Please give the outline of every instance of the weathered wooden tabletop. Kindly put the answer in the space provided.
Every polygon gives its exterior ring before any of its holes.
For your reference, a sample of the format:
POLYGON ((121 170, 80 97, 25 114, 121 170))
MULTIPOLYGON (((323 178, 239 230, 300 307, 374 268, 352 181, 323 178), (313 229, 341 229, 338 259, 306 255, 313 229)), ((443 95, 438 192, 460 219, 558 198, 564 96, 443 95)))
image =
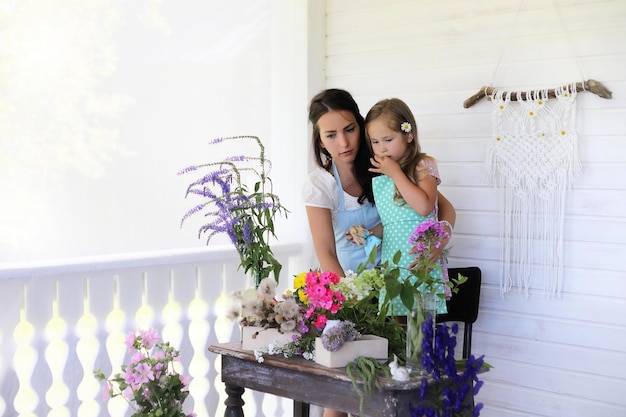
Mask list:
POLYGON ((240 343, 212 344, 208 351, 222 355, 222 380, 226 386, 226 391, 229 397, 224 403, 228 406, 224 417, 243 417, 241 396, 244 387, 250 389, 292 399, 298 403, 314 404, 366 417, 401 417, 410 416, 409 402, 416 406, 420 403, 418 390, 421 384, 421 378, 413 378, 409 381, 400 383, 392 380, 381 380, 379 388, 364 399, 362 414, 359 410, 360 398, 344 368, 329 368, 301 358, 285 358, 280 355, 265 355, 262 364, 257 361, 253 352, 241 350, 240 343))

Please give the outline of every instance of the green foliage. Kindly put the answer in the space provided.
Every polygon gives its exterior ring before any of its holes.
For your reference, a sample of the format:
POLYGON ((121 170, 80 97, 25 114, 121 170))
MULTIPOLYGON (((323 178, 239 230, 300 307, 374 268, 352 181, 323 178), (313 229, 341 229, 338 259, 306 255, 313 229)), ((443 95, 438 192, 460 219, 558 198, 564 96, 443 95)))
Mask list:
POLYGON ((385 364, 373 358, 369 358, 361 356, 350 362, 346 366, 346 373, 351 380, 354 389, 360 397, 360 414, 363 414, 363 410, 364 400, 366 396, 371 394, 375 388, 380 388, 378 377, 390 377, 389 367, 385 364), (359 382, 362 384, 363 388, 359 387, 359 382))

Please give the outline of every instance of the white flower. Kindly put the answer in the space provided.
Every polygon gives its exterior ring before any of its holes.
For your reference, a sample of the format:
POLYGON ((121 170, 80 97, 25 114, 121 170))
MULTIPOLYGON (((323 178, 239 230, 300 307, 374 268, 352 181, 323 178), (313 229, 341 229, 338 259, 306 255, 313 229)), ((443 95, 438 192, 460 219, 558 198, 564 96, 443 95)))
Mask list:
POLYGON ((285 296, 283 301, 279 303, 275 306, 275 312, 280 315, 286 320, 293 320, 297 315, 299 311, 299 308, 293 296, 285 296))
POLYGON ((410 123, 406 121, 402 123, 401 124, 401 130, 406 133, 410 133, 412 131, 412 127, 410 123))
POLYGON ((258 363, 263 363, 264 359, 263 354, 265 353, 263 349, 255 349, 254 352, 255 357, 258 363))
POLYGON ((272 299, 276 295, 277 281, 273 278, 265 278, 259 283, 258 290, 258 294, 264 299, 272 299))
POLYGON ((278 343, 277 341, 273 342, 268 345, 268 354, 273 355, 274 355, 280 352, 279 350, 278 343))
POLYGON ((297 321, 292 319, 293 320, 287 320, 281 323, 280 329, 283 331, 292 331, 296 329, 297 321))

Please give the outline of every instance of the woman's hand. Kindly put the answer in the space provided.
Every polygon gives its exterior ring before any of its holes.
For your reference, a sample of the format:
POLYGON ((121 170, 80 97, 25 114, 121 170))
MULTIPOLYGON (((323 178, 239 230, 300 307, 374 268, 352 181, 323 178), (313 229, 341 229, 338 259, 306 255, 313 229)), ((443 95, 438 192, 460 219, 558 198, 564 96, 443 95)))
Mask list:
POLYGON ((355 225, 351 226, 349 230, 345 232, 346 239, 351 242, 357 245, 363 245, 366 243, 366 239, 369 234, 369 232, 362 223, 356 227, 355 225))

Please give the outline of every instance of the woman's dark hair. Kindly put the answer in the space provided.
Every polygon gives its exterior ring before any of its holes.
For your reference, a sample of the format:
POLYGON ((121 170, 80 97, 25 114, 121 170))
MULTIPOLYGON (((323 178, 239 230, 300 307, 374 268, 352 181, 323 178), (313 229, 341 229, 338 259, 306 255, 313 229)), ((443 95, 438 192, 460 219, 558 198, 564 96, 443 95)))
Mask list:
POLYGON ((329 112, 334 111, 348 111, 352 113, 359 127, 359 148, 354 163, 356 177, 362 189, 362 193, 357 200, 362 205, 366 199, 374 204, 371 179, 374 175, 368 170, 371 166, 370 161, 371 154, 370 149, 366 141, 364 119, 360 112, 357 104, 351 94, 344 90, 340 89, 328 89, 322 91, 312 98, 309 108, 309 120, 312 124, 313 129, 312 134, 312 145, 316 163, 321 167, 329 171, 332 164, 331 155, 321 145, 320 131, 317 123, 320 117, 329 112))

